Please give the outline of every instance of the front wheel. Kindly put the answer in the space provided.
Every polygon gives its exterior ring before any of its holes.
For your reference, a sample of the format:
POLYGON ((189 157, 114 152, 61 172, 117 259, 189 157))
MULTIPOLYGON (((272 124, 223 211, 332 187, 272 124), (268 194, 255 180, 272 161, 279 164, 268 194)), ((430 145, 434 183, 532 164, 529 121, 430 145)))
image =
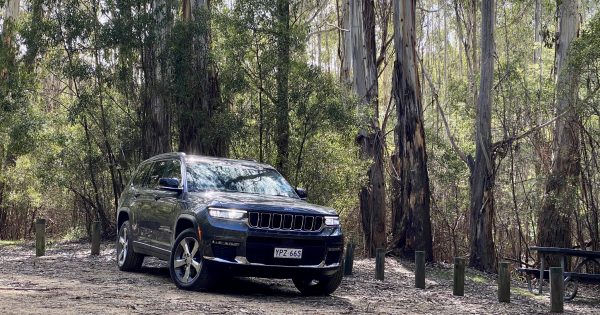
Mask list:
POLYGON ((341 266, 335 274, 330 276, 310 277, 296 277, 292 278, 294 284, 299 291, 304 295, 317 296, 324 295, 328 295, 334 292, 338 288, 341 283, 343 276, 343 267, 341 266))
POLYGON ((208 274, 208 267, 203 260, 201 247, 196 232, 192 229, 187 229, 179 234, 173 245, 169 262, 170 275, 178 288, 188 290, 201 290, 208 289, 214 285, 214 277, 208 274))

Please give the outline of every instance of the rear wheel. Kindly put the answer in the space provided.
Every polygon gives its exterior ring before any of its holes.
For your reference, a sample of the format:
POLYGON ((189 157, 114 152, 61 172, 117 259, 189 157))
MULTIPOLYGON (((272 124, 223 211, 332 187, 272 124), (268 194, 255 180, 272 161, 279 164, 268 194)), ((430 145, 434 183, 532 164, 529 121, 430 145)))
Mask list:
POLYGON ((338 271, 333 275, 329 276, 307 277, 296 277, 292 278, 294 284, 299 291, 304 295, 328 295, 334 292, 338 288, 341 283, 343 276, 343 268, 340 264, 338 271))
POLYGON ((202 250, 196 232, 191 228, 185 230, 179 234, 173 246, 169 263, 170 275, 178 288, 188 290, 202 290, 211 288, 214 284, 214 276, 209 275, 208 267, 203 260, 202 250))
POLYGON ((118 266, 120 270, 125 271, 138 271, 141 267, 143 262, 144 256, 140 254, 135 253, 132 246, 131 227, 129 221, 124 221, 119 229, 116 249, 118 266))

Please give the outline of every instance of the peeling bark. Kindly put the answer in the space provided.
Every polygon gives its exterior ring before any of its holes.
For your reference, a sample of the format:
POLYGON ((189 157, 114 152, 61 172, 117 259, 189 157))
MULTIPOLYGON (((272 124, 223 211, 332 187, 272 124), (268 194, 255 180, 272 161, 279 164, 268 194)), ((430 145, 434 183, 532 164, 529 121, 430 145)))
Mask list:
POLYGON ((355 142, 360 146, 362 159, 372 160, 368 173, 368 183, 361 188, 359 196, 360 200, 360 208, 366 253, 368 257, 373 257, 377 248, 384 248, 386 243, 385 222, 385 187, 383 155, 384 143, 384 137, 379 125, 378 112, 378 88, 376 58, 375 27, 375 21, 374 0, 363 1, 350 0, 351 32, 352 46, 353 86, 354 90, 361 99, 359 111, 361 116, 361 128, 355 142))
POLYGON ((393 76, 393 88, 392 95, 395 101, 397 110, 396 141, 396 150, 392 158, 392 165, 395 172, 392 186, 393 199, 392 219, 392 227, 395 251, 405 255, 412 255, 416 250, 425 251, 429 261, 433 260, 430 214, 430 192, 424 129, 423 122, 423 113, 416 47, 415 12, 416 0, 403 0, 394 3, 394 41, 396 52, 393 76))

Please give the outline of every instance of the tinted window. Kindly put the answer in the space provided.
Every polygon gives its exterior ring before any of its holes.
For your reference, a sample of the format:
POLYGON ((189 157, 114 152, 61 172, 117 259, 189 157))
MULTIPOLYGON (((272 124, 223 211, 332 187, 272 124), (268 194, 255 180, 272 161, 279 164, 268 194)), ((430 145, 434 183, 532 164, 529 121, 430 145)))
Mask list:
POLYGON ((166 178, 176 178, 180 180, 181 182, 181 165, 179 160, 172 160, 166 162, 164 172, 161 177, 166 178))
POLYGON ((189 191, 218 191, 237 192, 290 197, 298 198, 295 191, 287 182, 276 170, 258 165, 225 161, 195 162, 187 163, 187 182, 189 191))
POLYGON ((149 173, 144 182, 143 186, 149 188, 154 188, 158 187, 158 182, 160 177, 161 178, 168 166, 169 161, 155 161, 157 162, 153 162, 149 173))
POLYGON ((162 161, 158 161, 151 163, 151 167, 149 172, 144 182, 143 186, 149 188, 155 188, 159 186, 159 178, 178 178, 181 182, 181 168, 179 160, 164 160, 162 161))
POLYGON ((131 181, 132 185, 136 187, 140 187, 142 184, 149 169, 151 165, 152 164, 147 163, 139 166, 131 181))

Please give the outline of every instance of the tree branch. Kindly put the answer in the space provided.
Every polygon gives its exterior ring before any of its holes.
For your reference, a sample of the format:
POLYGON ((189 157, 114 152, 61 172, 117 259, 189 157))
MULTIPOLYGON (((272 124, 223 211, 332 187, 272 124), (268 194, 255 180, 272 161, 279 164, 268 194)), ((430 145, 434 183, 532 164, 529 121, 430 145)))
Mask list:
POLYGON ((437 89, 431 79, 429 74, 425 68, 421 59, 419 56, 416 56, 421 66, 422 71, 432 91, 438 112, 439 112, 443 122, 447 136, 448 137, 452 147, 457 154, 464 163, 471 169, 471 164, 466 154, 459 148, 451 131, 448 122, 446 118, 442 107, 439 102, 439 95, 437 89))

